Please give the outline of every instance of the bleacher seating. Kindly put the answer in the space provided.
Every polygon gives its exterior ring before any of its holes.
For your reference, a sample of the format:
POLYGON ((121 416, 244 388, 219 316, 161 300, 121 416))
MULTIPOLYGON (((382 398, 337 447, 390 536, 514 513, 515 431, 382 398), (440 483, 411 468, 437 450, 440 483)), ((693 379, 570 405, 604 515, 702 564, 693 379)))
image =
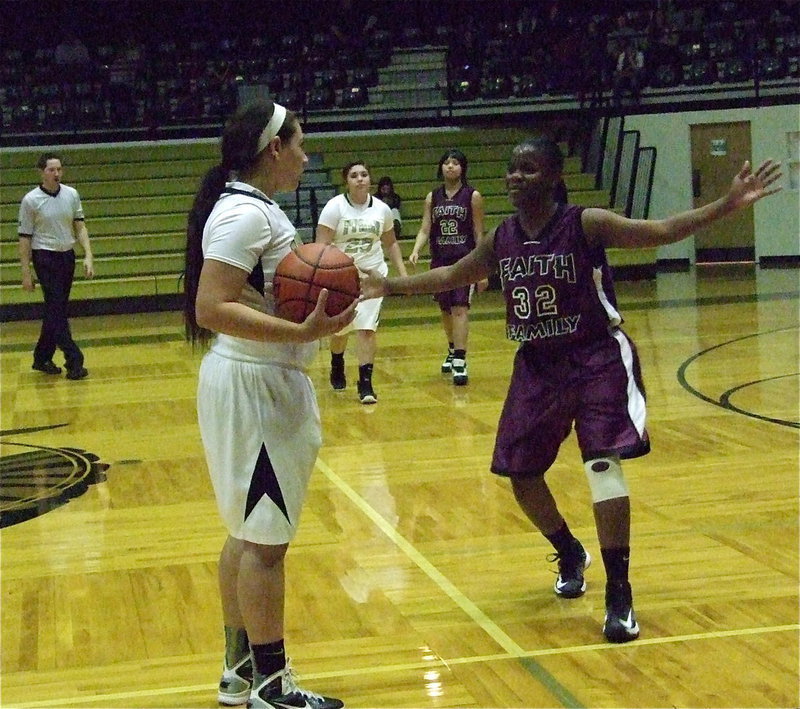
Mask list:
MULTIPOLYGON (((185 220, 200 175, 213 163, 213 144, 196 143, 187 145, 85 147, 65 151, 65 183, 77 186, 82 196, 98 275, 91 282, 77 276, 73 286, 72 301, 153 296, 176 293, 178 276, 182 270, 185 220)), ((4 306, 41 300, 41 292, 27 293, 20 288, 16 218, 20 198, 37 183, 38 174, 33 167, 40 150, 3 153, 1 166, 3 171, 2 218, 0 225, 0 300, 4 306)))
MULTIPOLYGON (((511 150, 519 141, 531 135, 537 128, 530 126, 525 128, 445 130, 440 131, 395 133, 326 137, 307 136, 307 144, 310 149, 324 156, 324 163, 336 188, 343 190, 341 168, 351 159, 365 159, 369 164, 373 185, 385 174, 392 178, 396 192, 402 197, 403 236, 400 243, 404 258, 410 254, 420 224, 426 194, 441 182, 435 177, 438 160, 446 149, 454 147, 464 150, 469 161, 468 180, 483 194, 485 206, 485 228, 489 234, 512 210, 506 195, 504 176, 511 150)), ((608 191, 595 189, 595 176, 581 172, 581 157, 569 154, 565 160, 565 178, 571 203, 586 206, 609 207, 608 191)), ((609 250, 609 260, 617 269, 619 275, 624 276, 640 267, 655 267, 656 249, 626 250, 609 250)), ((553 126, 541 125, 538 129, 553 132, 553 126)), ((568 153, 568 144, 562 144, 562 152, 568 153)), ((425 251, 420 260, 428 258, 425 251)))
MULTIPOLYGON (((380 88, 381 70, 389 65, 393 51, 437 44, 450 51, 450 72, 438 95, 444 104, 488 101, 496 105, 529 103, 546 95, 571 95, 582 90, 581 75, 590 69, 577 64, 581 52, 535 51, 530 46, 530 32, 511 17, 488 23, 476 3, 475 11, 457 12, 454 24, 408 25, 394 34, 380 28, 355 55, 337 47, 329 31, 269 34, 257 23, 236 29, 234 34, 180 32, 165 15, 154 35, 138 47, 141 57, 133 69, 130 101, 118 106, 110 82, 115 56, 129 34, 98 36, 91 50, 92 64, 66 79, 53 63, 52 53, 36 44, 33 32, 11 31, 0 56, 0 131, 8 135, 83 131, 130 133, 105 139, 140 138, 156 129, 207 126, 210 136, 235 106, 240 84, 266 84, 273 94, 297 110, 320 114, 344 109, 357 119, 359 109, 372 104, 374 95, 389 109, 393 103, 389 94, 405 88, 393 83, 380 88), (466 47, 462 42, 470 24, 480 26, 481 42, 466 47)), ((679 67, 653 54, 654 64, 646 66, 648 84, 641 95, 646 102, 649 89, 663 90, 682 87, 688 91, 718 83, 779 82, 798 75, 798 18, 779 6, 767 12, 748 0, 732 0, 715 10, 709 4, 678 2, 666 33, 679 39, 679 67)), ((615 9, 587 9, 577 2, 564 9, 566 43, 581 44, 580 28, 593 21, 610 49, 615 9)), ((630 13, 636 20, 636 37, 648 57, 655 44, 649 24, 653 10, 631 1, 630 13)), ((11 8, 7 23, 13 28, 16 8, 11 8)))
MULTIPOLYGON (((363 122, 367 108, 371 115, 401 109, 421 126, 425 110, 437 119, 491 106, 497 125, 510 120, 505 107, 530 111, 555 93, 569 97, 573 72, 553 73, 547 56, 518 50, 527 37, 512 21, 481 24, 483 53, 467 56, 454 51, 463 38, 460 26, 407 27, 394 35, 379 30, 354 65, 352 56, 335 45, 327 32, 281 35, 279 41, 249 26, 235 36, 195 33, 154 36, 134 74, 130 104, 121 109, 109 93, 109 68, 122 37, 109 36, 92 48, 93 64, 69 81, 55 81, 51 55, 23 32, 27 45, 11 42, 0 53, 0 130, 4 136, 27 136, 28 145, 51 144, 42 134, 101 131, 110 140, 152 137, 154 127, 185 127, 187 135, 218 135, 222 120, 236 105, 242 85, 266 85, 278 101, 304 114, 308 150, 320 159, 306 174, 300 192, 277 197, 308 241, 313 237, 313 224, 320 209, 340 185, 339 169, 349 158, 362 157, 371 164, 374 183, 383 173, 391 176, 404 202, 403 252, 407 256, 419 225, 424 195, 436 184, 435 167, 442 150, 455 145, 469 154, 471 180, 485 196, 488 230, 509 212, 502 179, 509 151, 519 136, 518 129, 415 131, 315 137, 314 118, 329 115, 363 122)), ((176 295, 182 263, 185 216, 200 175, 215 158, 215 142, 161 142, 65 148, 66 180, 81 189, 97 262, 95 280, 75 279, 73 301, 176 295)), ((722 16, 709 15, 706 5, 684 8, 675 15, 676 60, 648 67, 643 100, 669 94, 680 100, 681 91, 703 92, 711 86, 770 83, 793 88, 800 73, 798 19, 776 9, 754 22, 755 3, 729 0, 722 16)), ((32 302, 41 296, 21 291, 17 261, 16 215, 20 197, 36 182, 34 164, 38 149, 3 152, 0 237, 0 302, 4 306, 32 302)), ((595 190, 590 176, 581 174, 577 157, 567 159, 566 180, 573 203, 608 206, 608 194, 595 190)), ((611 260, 618 265, 655 262, 653 251, 612 253, 611 260)), ((594 16, 606 38, 613 14, 598 10, 594 16)))
MULTIPOLYGON (((88 281, 77 270, 71 300, 75 309, 92 302, 95 313, 101 300, 112 311, 131 308, 133 299, 164 299, 175 303, 179 292, 185 245, 185 219, 201 175, 216 161, 216 141, 196 141, 81 147, 63 150, 66 184, 74 184, 81 193, 95 259, 95 279, 88 281)), ((468 154, 470 182, 484 194, 487 230, 493 229, 511 210, 506 198, 503 178, 511 148, 522 138, 530 134, 530 129, 511 128, 373 133, 329 136, 306 133, 306 148, 311 157, 299 191, 275 195, 306 241, 313 240, 313 225, 321 207, 341 188, 341 167, 352 158, 368 160, 375 185, 382 174, 391 176, 403 201, 404 236, 400 247, 407 258, 419 227, 425 194, 437 184, 436 165, 444 149, 457 146, 468 154)), ((41 292, 27 293, 20 288, 16 215, 20 198, 37 183, 38 174, 32 166, 40 151, 31 149, 3 153, 0 161, 4 182, 0 228, 0 303, 5 317, 10 317, 17 306, 41 301, 41 292)), ((571 202, 588 206, 608 206, 608 193, 594 189, 594 177, 580 172, 580 158, 571 155, 566 161, 566 178, 571 202)), ((647 250, 618 255, 617 263, 654 262, 654 253, 647 250)))

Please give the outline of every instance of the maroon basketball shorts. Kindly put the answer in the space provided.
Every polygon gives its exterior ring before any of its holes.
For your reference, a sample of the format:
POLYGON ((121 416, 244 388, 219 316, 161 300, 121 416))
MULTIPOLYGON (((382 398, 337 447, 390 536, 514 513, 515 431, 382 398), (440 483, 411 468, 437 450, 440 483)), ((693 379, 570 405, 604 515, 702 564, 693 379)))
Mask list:
POLYGON ((475 285, 469 285, 463 287, 439 293, 434 296, 434 300, 438 303, 441 310, 448 313, 451 312, 452 307, 464 307, 469 308, 475 285))
POLYGON ((523 344, 517 352, 511 381, 499 423, 491 469, 496 474, 510 476, 528 476, 543 475, 555 461, 560 446, 574 426, 584 461, 612 454, 626 459, 649 453, 649 439, 645 427, 646 406, 638 356, 631 340, 619 328, 602 340, 561 349, 557 352, 541 352, 523 344))

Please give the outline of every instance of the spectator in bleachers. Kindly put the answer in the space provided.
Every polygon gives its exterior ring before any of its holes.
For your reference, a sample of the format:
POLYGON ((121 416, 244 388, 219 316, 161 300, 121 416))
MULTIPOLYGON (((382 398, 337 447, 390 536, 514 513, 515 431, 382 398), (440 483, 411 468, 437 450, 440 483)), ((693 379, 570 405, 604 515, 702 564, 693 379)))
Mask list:
POLYGON ((541 21, 537 15, 535 6, 532 4, 525 4, 521 10, 519 15, 515 23, 516 30, 518 35, 532 35, 537 29, 541 21))
POLYGON ((134 111, 134 94, 137 75, 141 68, 144 60, 144 47, 129 36, 116 51, 113 60, 108 68, 108 97, 111 103, 111 120, 120 128, 131 124, 134 111))
MULTIPOLYGON (((669 28, 678 35, 680 43, 685 43, 697 40, 698 34, 693 28, 693 23, 695 15, 691 12, 690 8, 673 0, 670 0, 662 6, 663 12, 664 25, 669 28)), ((735 16, 730 16, 731 21, 735 20, 735 16)))
POLYGON ((620 13, 616 19, 615 28, 608 35, 609 40, 616 41, 620 47, 628 46, 635 37, 637 31, 630 25, 627 13, 620 13))
POLYGON ((71 30, 67 30, 63 39, 56 47, 54 53, 54 62, 59 65, 74 72, 76 70, 82 73, 86 72, 90 64, 90 57, 88 49, 75 32, 71 30))
POLYGON ((663 26, 656 34, 651 35, 645 55, 645 74, 653 78, 654 73, 658 71, 660 67, 668 67, 673 71, 677 81, 681 74, 681 57, 678 47, 678 33, 667 26, 663 26))
POLYGON ((534 51, 534 61, 538 71, 545 79, 545 91, 552 93, 558 93, 574 90, 577 80, 576 74, 579 66, 579 55, 575 50, 576 40, 571 36, 577 27, 576 18, 560 0, 553 0, 540 21, 538 33, 541 39, 537 41, 538 51, 534 51))
POLYGON ((514 51, 518 52, 523 61, 527 57, 531 57, 537 51, 537 42, 542 21, 535 6, 531 3, 526 3, 521 10, 513 25, 515 31, 513 40, 515 47, 514 51))
POLYGON ((630 41, 619 54, 613 78, 613 94, 615 105, 621 105, 623 94, 627 92, 635 103, 639 101, 644 71, 644 55, 634 41, 630 41))
POLYGON ((453 41, 449 49, 448 59, 452 72, 466 72, 470 74, 467 78, 474 79, 480 75, 480 67, 484 53, 485 41, 485 34, 478 28, 476 19, 471 15, 467 15, 465 21, 456 27, 453 41), (465 69, 470 66, 470 70, 465 69))
POLYGON ((64 110, 63 116, 69 126, 76 126, 81 122, 80 101, 73 98, 75 85, 92 80, 96 74, 88 49, 75 32, 71 30, 66 30, 62 41, 57 45, 53 55, 53 61, 57 70, 51 74, 59 81, 64 110))
POLYGON ((645 32, 649 44, 659 37, 668 26, 667 19, 667 15, 664 6, 658 6, 650 14, 645 32))
POLYGON ((334 7, 334 20, 330 26, 333 34, 342 50, 350 51, 367 48, 371 43, 372 38, 378 26, 378 16, 370 10, 370 3, 354 0, 339 0, 334 7))
POLYGON ((543 17, 538 31, 548 34, 552 38, 559 36, 566 32, 574 23, 574 18, 570 12, 560 0, 552 0, 550 5, 543 17))
POLYGON ((614 60, 607 51, 605 37, 600 30, 597 21, 591 20, 587 26, 584 40, 578 43, 578 52, 580 71, 576 85, 579 104, 582 109, 586 105, 590 111, 604 104, 603 93, 611 84, 611 79, 614 69, 614 60))
POLYGON ((394 221, 395 238, 399 239, 401 235, 402 227, 401 207, 402 203, 402 199, 395 191, 392 179, 388 176, 384 176, 379 179, 376 193, 375 195, 390 207, 394 221))

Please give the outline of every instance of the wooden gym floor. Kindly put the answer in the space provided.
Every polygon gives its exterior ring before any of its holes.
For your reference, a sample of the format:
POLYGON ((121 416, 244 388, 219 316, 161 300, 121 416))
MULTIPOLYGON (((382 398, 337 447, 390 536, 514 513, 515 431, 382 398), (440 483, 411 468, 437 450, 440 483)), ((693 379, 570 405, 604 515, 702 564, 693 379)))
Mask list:
MULTIPOLYGON (((438 372, 444 345, 436 311, 427 297, 386 301, 374 378, 379 404, 363 408, 355 398, 352 341, 346 364, 350 388, 340 395, 329 390, 325 349, 312 369, 322 411, 325 438, 298 535, 288 554, 287 645, 305 687, 343 698, 350 707, 798 707, 798 271, 733 266, 659 275, 656 281, 618 283, 620 306, 643 359, 653 453, 624 465, 632 493, 633 533, 632 574, 641 639, 621 647, 602 639, 603 578, 584 473, 573 438, 569 438, 548 478, 572 528, 595 557, 586 595, 573 601, 555 598, 547 544, 517 509, 507 483, 487 471, 515 347, 504 339, 500 294, 481 294, 473 309, 468 387, 456 388, 438 372)), ((215 707, 223 643, 215 565, 224 534, 217 516, 196 426, 194 395, 199 356, 183 343, 179 313, 74 318, 72 331, 85 349, 90 378, 76 383, 30 371, 30 352, 39 323, 4 323, 0 351, 2 382, 2 707, 215 707)))

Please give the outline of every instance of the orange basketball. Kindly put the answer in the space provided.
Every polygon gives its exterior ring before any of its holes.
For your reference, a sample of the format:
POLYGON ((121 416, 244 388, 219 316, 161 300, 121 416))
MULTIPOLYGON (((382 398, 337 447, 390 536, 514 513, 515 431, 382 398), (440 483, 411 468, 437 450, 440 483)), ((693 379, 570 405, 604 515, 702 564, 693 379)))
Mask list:
POLYGON ((326 311, 328 316, 337 315, 347 308, 360 294, 359 273, 351 257, 332 244, 311 243, 301 245, 286 255, 277 266, 273 280, 273 293, 275 301, 275 315, 299 323, 303 322, 314 309, 321 290, 325 288, 329 290, 326 311))

